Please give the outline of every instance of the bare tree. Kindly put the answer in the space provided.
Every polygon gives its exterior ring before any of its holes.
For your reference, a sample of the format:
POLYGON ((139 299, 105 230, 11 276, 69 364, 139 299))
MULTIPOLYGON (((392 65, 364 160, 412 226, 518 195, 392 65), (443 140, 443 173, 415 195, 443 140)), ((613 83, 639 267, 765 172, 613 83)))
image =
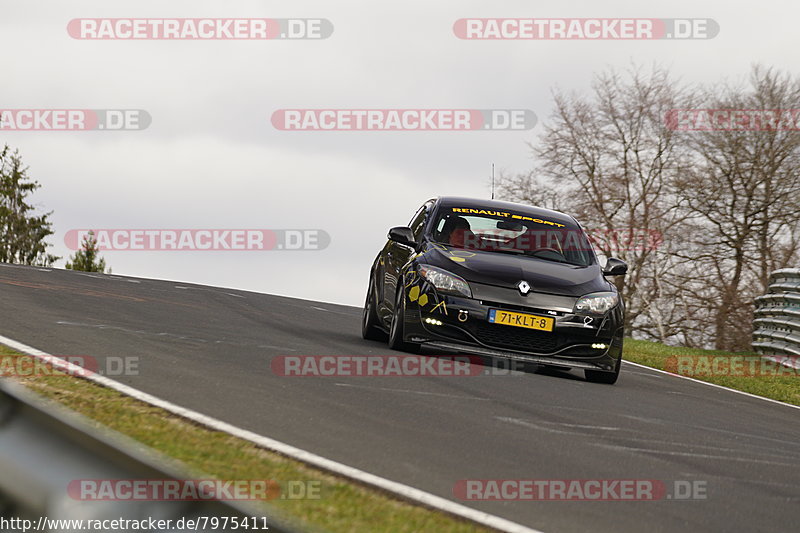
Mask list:
POLYGON ((628 307, 626 327, 663 341, 678 334, 670 310, 661 306, 662 277, 668 272, 670 255, 662 249, 681 223, 677 199, 670 185, 686 170, 690 158, 685 144, 680 143, 676 132, 666 127, 664 115, 692 98, 688 91, 672 81, 666 70, 654 66, 648 73, 634 67, 623 75, 611 70, 595 76, 590 97, 556 91, 554 95, 555 109, 537 144, 531 145, 537 164, 532 173, 516 176, 501 176, 499 191, 502 197, 556 208, 575 214, 587 227, 601 253, 620 257, 630 263, 630 275, 616 280, 628 307))
POLYGON ((538 142, 531 147, 537 161, 530 173, 500 177, 500 197, 574 213, 587 225, 601 254, 616 254, 631 265, 630 275, 618 283, 629 309, 627 326, 636 336, 692 346, 736 350, 749 348, 754 296, 765 292, 770 271, 800 262, 800 84, 800 80, 775 70, 754 66, 746 87, 724 84, 698 89, 674 85, 665 69, 655 67, 646 74, 636 67, 622 76, 612 70, 596 76, 590 97, 554 92, 554 112, 538 142), (790 124, 760 124, 760 128, 715 128, 699 131, 682 131, 669 122, 675 109, 742 110, 768 116, 771 112, 790 119, 790 124))
MULTIPOLYGON (((689 267, 676 279, 678 288, 690 284, 703 286, 702 295, 696 295, 698 303, 709 309, 709 319, 714 325, 714 344, 717 349, 746 349, 750 342, 753 297, 765 291, 770 271, 798 261, 798 225, 800 221, 800 131, 751 122, 740 129, 716 126, 708 131, 688 131, 681 134, 692 149, 696 163, 674 183, 674 191, 686 213, 697 224, 689 239, 691 245, 682 255, 689 267)), ((739 110, 769 113, 800 108, 800 82, 788 75, 756 66, 751 71, 749 87, 725 85, 704 90, 702 107, 728 111, 739 110)))

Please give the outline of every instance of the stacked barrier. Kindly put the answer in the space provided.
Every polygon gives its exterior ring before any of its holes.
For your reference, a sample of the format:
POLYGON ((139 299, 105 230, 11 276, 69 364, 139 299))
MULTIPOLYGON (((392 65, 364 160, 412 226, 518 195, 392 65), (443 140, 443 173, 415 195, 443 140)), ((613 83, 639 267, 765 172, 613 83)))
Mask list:
MULTIPOLYGON (((755 351, 766 356, 800 356, 800 269, 790 268, 775 271, 770 276, 768 293, 755 299, 756 307, 755 311, 753 339, 752 345, 755 351)), ((800 359, 783 357, 779 359, 785 364, 790 364, 795 367, 800 359)))

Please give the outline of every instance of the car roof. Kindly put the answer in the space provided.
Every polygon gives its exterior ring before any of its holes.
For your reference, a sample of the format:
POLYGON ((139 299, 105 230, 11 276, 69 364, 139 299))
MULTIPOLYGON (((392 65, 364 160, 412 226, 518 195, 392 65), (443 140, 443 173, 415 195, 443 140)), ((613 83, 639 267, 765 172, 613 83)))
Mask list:
POLYGON ((538 218, 544 218, 567 225, 580 225, 575 218, 567 214, 557 211, 518 203, 495 200, 450 196, 443 196, 438 198, 438 205, 442 207, 458 207, 500 211, 510 211, 538 218))

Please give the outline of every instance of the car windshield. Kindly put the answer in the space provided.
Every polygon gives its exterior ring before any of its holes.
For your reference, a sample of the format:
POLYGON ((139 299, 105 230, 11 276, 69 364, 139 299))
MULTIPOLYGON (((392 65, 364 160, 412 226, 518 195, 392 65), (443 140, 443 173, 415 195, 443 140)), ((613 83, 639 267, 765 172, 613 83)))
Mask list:
POLYGON ((457 208, 446 208, 441 211, 433 228, 432 237, 435 242, 459 248, 520 255, 578 266, 587 266, 594 263, 594 253, 585 233, 577 226, 569 225, 533 215, 500 211, 492 209, 457 208))

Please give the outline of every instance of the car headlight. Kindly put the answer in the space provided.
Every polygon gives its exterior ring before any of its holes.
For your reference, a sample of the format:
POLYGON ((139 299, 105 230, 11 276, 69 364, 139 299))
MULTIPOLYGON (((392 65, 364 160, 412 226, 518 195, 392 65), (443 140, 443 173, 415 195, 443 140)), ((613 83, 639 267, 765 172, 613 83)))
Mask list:
POLYGON ((577 301, 574 307, 574 313, 601 315, 616 306, 619 302, 619 297, 617 293, 613 292, 598 292, 582 296, 577 301))
POLYGON ((442 269, 426 265, 418 265, 418 270, 420 274, 438 290, 443 292, 456 293, 468 297, 472 296, 470 287, 466 281, 460 277, 442 269))

